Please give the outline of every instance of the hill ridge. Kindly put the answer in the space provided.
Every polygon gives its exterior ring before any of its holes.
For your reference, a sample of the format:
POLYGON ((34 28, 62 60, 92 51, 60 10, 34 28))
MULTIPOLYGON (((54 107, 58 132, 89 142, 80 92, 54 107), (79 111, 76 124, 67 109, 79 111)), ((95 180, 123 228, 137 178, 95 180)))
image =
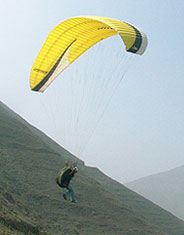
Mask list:
POLYGON ((152 175, 127 183, 126 186, 136 192, 142 195, 146 198, 152 201, 163 208, 169 211, 181 219, 184 220, 184 191, 183 187, 184 175, 184 165, 181 166, 167 171, 152 175), (153 185, 150 189, 149 185, 153 185))

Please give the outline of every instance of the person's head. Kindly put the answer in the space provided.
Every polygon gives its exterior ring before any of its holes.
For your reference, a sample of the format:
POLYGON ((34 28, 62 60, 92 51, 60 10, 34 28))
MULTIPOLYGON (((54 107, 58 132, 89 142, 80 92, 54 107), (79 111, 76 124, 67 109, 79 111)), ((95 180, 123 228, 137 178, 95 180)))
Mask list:
POLYGON ((75 173, 76 173, 80 170, 76 167, 75 167, 71 170, 75 173))

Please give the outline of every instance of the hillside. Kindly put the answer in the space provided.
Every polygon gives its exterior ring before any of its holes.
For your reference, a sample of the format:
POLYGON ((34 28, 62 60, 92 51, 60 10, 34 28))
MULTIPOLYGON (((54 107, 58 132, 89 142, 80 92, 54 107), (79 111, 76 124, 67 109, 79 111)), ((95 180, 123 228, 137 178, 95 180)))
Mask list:
POLYGON ((5 231, 9 234, 44 234, 48 233, 53 234, 133 234, 171 234, 180 235, 184 234, 184 222, 176 217, 118 183, 101 173, 98 169, 84 166, 84 163, 52 141, 41 132, 30 125, 6 106, 0 102, 0 157, 1 161, 0 168, 0 231, 5 231), (70 162, 77 161, 80 171, 77 176, 73 179, 73 185, 75 189, 78 203, 74 204, 64 201, 62 197, 63 190, 55 184, 55 178, 58 172, 64 165, 66 160, 70 162))
POLYGON ((184 220, 184 186, 183 188, 184 182, 184 166, 181 166, 166 172, 161 173, 142 178, 133 182, 127 183, 127 187, 142 195, 146 198, 152 201, 160 206, 165 209, 169 211, 178 217, 184 220))

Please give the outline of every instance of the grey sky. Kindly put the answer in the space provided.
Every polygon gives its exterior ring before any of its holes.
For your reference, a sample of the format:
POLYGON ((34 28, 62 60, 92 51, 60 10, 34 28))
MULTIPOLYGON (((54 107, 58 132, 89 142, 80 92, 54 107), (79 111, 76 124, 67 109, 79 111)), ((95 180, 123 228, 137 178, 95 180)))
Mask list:
MULTIPOLYGON (((176 167, 184 164, 184 90, 184 74, 183 59, 184 49, 183 45, 184 31, 183 22, 184 0, 166 0, 162 1, 142 0, 63 0, 34 0, 30 1, 18 0, 10 0, 4 1, 0 0, 1 13, 0 17, 1 39, 0 47, 1 55, 1 75, 0 100, 6 104, 25 119, 62 144, 64 139, 68 141, 68 150, 72 144, 82 145, 84 140, 73 133, 69 128, 75 129, 69 124, 65 123, 68 117, 64 113, 68 111, 67 102, 67 78, 73 79, 77 76, 87 76, 85 72, 86 66, 85 61, 88 55, 84 55, 72 68, 65 71, 48 90, 46 94, 37 94, 29 90, 29 76, 32 65, 41 47, 50 31, 59 23, 70 17, 84 15, 93 15, 109 17, 125 21, 134 24, 144 31, 148 37, 148 47, 144 55, 135 58, 129 55, 124 59, 131 57, 130 66, 121 83, 116 90, 110 102, 98 124, 88 144, 83 152, 79 157, 88 165, 96 166, 113 178, 121 182, 126 182, 141 177, 176 167), (56 108, 52 105, 56 100, 56 108), (66 139, 63 135, 68 135, 66 139), (62 112, 58 111, 62 108, 62 112)), ((114 38, 104 43, 107 48, 110 44, 109 54, 113 49, 123 43, 119 39, 114 38)), ((104 75, 106 59, 100 65, 104 75)), ((96 64, 95 74, 102 73, 96 64)), ((107 104, 103 100, 101 104, 107 104)))

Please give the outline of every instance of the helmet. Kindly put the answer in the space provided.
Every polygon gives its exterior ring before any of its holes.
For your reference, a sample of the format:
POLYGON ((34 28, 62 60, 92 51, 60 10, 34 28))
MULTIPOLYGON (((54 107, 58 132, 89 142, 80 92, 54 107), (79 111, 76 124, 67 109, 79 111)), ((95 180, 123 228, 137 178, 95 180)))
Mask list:
POLYGON ((73 170, 75 173, 79 171, 80 170, 76 167, 74 167, 73 170))

